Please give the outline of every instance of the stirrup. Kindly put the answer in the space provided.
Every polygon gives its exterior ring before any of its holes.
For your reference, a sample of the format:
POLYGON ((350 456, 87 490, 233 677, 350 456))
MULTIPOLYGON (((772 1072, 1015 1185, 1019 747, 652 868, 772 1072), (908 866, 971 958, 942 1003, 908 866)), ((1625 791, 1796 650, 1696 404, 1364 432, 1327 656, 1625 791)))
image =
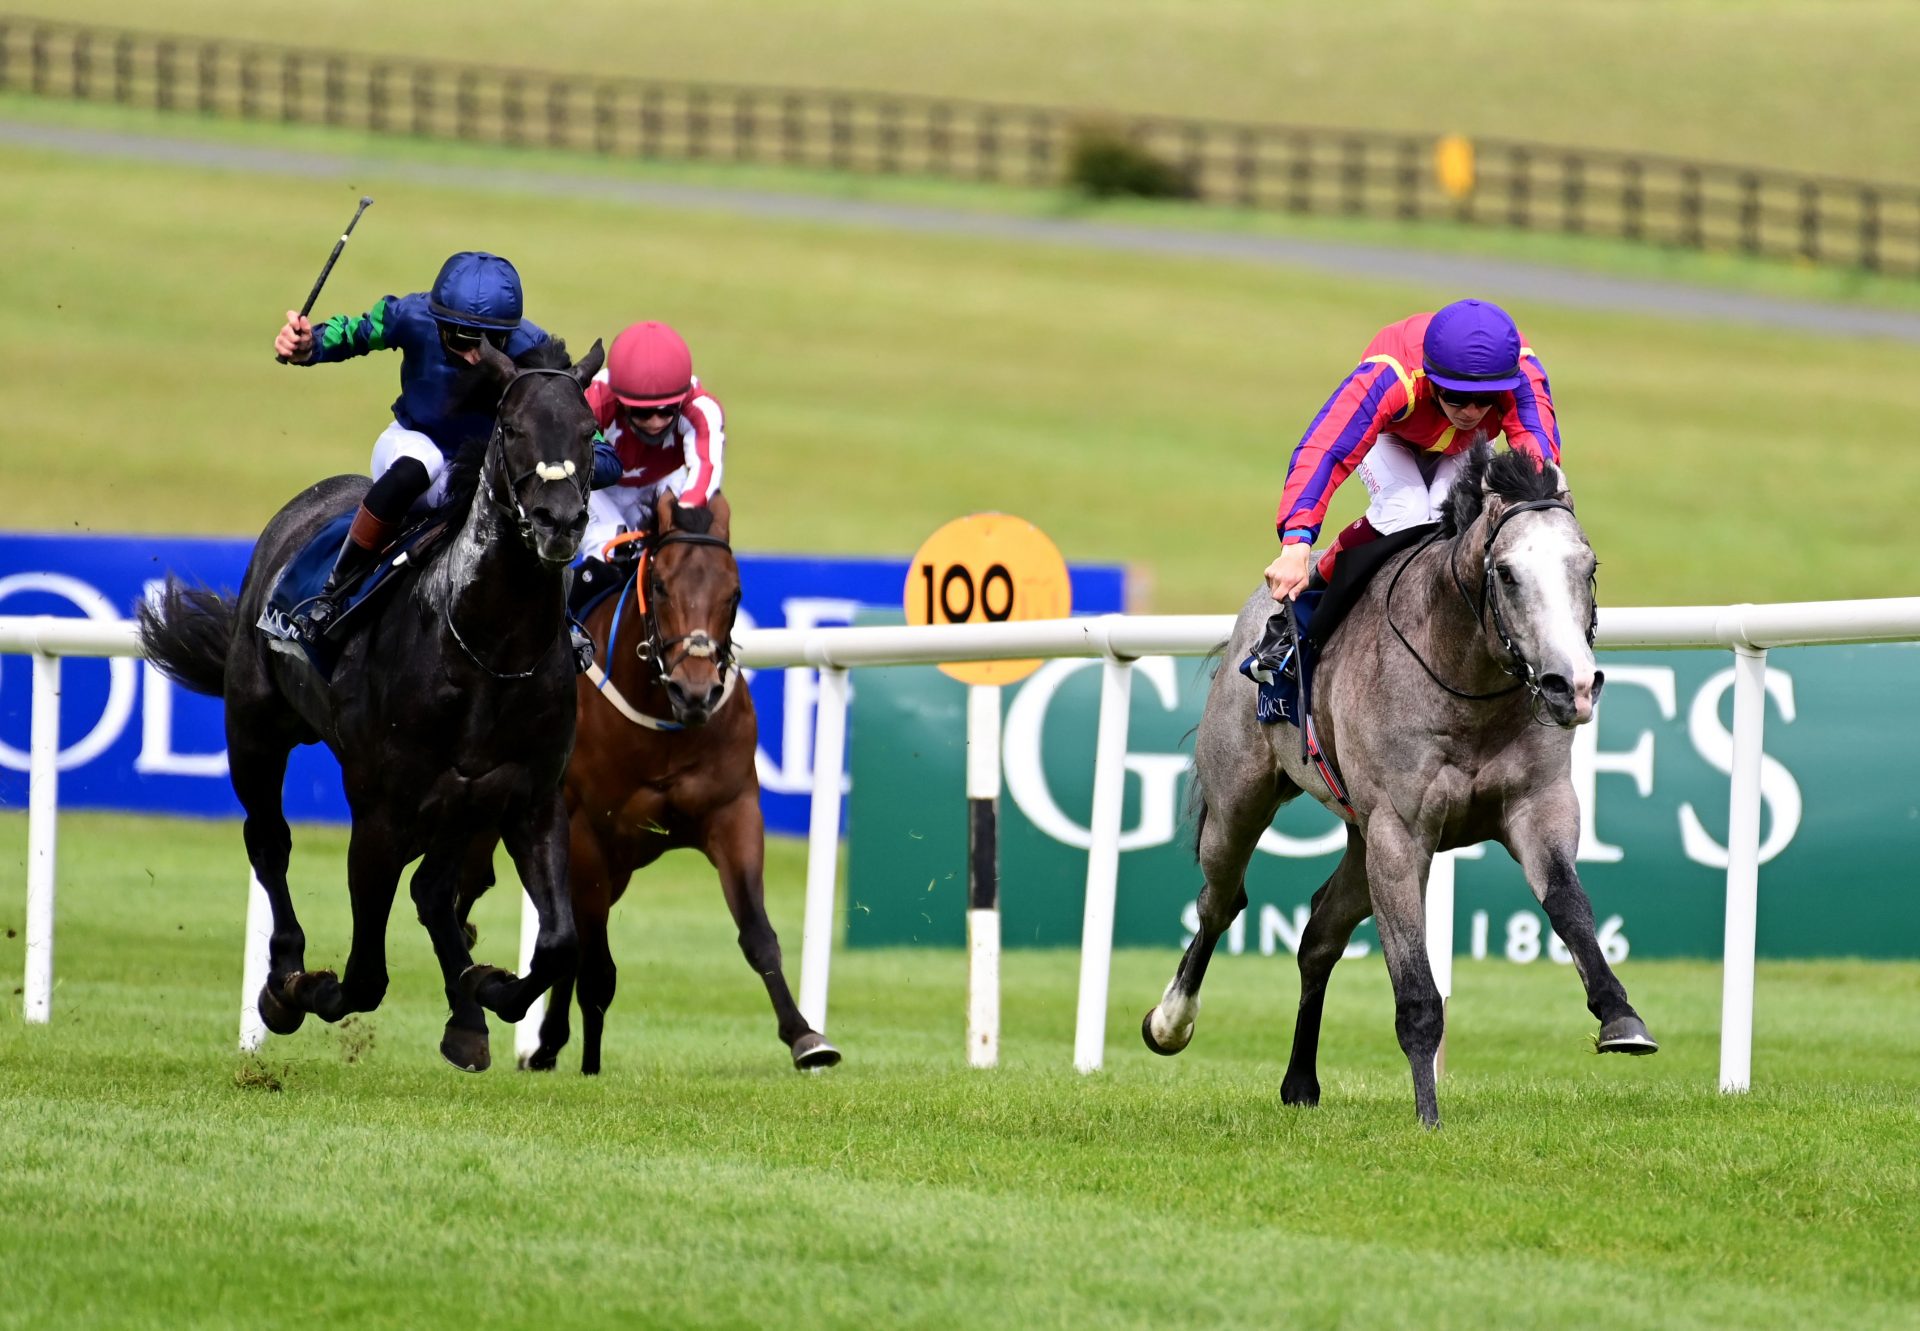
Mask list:
POLYGON ((317 643, 325 638, 339 618, 341 611, 337 598, 338 594, 324 591, 305 602, 291 618, 292 626, 298 634, 308 642, 317 643))
POLYGON ((1261 637, 1252 650, 1250 675, 1258 679, 1264 674, 1268 683, 1282 676, 1297 677, 1297 636, 1291 602, 1284 603, 1271 615, 1261 637))
POLYGON ((576 673, 585 674, 594 666, 596 648, 592 637, 584 627, 577 622, 570 619, 569 624, 570 643, 576 667, 576 673))

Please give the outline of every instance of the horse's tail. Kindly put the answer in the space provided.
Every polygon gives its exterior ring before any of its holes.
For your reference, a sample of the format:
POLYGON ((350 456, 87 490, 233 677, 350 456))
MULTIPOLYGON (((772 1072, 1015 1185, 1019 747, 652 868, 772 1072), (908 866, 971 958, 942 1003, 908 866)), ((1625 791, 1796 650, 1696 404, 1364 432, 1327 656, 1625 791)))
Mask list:
MULTIPOLYGON (((1192 852, 1197 862, 1209 809, 1196 755, 1193 766, 1183 818, 1193 829, 1192 852)), ((1202 666, 1210 681, 1217 676, 1231 642, 1222 640, 1203 659, 1202 666)), ((1185 740, 1198 733, 1198 724, 1181 740, 1184 747, 1185 740)))
POLYGON ((187 587, 170 576, 156 602, 143 601, 137 608, 138 636, 145 655, 162 673, 192 691, 216 697, 223 696, 227 660, 235 633, 236 599, 202 587, 187 587))

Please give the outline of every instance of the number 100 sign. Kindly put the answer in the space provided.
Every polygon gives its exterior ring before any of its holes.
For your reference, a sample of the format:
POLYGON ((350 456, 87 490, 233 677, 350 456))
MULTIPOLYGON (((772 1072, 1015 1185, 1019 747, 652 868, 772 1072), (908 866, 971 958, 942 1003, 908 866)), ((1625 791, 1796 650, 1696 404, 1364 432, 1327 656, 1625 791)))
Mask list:
MULTIPOLYGON (((946 523, 923 544, 912 559, 904 592, 905 617, 910 625, 977 623, 1063 618, 1070 613, 1070 581, 1065 562, 1052 541, 1029 522, 1011 515, 984 512, 946 523)), ((938 669, 967 684, 1004 684, 1018 682, 1040 666, 1039 659, 943 663, 938 669)))

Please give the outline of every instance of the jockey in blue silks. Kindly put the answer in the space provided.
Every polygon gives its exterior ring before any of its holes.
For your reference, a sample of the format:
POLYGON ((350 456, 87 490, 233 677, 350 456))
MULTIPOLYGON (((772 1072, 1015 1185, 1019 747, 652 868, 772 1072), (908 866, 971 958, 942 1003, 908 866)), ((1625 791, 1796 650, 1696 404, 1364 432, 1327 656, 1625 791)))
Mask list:
MULTIPOLYGON (((275 341, 275 351, 295 364, 310 365, 347 360, 381 350, 401 350, 401 392, 392 407, 393 420, 375 441, 370 470, 375 482, 367 492, 322 592, 304 607, 295 624, 306 636, 318 637, 339 614, 339 592, 376 561, 379 553, 398 533, 412 509, 444 498, 447 463, 468 445, 484 445, 493 427, 493 413, 477 393, 470 367, 479 364, 483 339, 514 360, 550 339, 547 333, 524 316, 521 280, 513 265, 499 255, 468 251, 449 256, 428 292, 384 297, 362 316, 335 315, 315 330, 308 319, 291 310, 275 341)), ((597 440, 592 484, 597 488, 620 480, 620 463, 611 446, 597 440)))

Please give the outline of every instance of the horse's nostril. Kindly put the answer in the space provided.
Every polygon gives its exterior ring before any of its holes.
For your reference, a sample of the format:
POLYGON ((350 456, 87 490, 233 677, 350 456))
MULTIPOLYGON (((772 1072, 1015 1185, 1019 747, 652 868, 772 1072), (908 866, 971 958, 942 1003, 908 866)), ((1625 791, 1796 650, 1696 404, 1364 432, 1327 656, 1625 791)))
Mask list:
POLYGON ((1570 699, 1573 695, 1572 687, 1564 676, 1557 674, 1547 674, 1540 677, 1539 683, 1542 692, 1552 697, 1570 699))
POLYGON ((583 508, 569 525, 569 530, 576 534, 585 530, 588 523, 589 513, 583 508))
POLYGON ((1602 692, 1605 682, 1605 675, 1603 671, 1595 670, 1591 690, 1591 697, 1596 703, 1602 692))

